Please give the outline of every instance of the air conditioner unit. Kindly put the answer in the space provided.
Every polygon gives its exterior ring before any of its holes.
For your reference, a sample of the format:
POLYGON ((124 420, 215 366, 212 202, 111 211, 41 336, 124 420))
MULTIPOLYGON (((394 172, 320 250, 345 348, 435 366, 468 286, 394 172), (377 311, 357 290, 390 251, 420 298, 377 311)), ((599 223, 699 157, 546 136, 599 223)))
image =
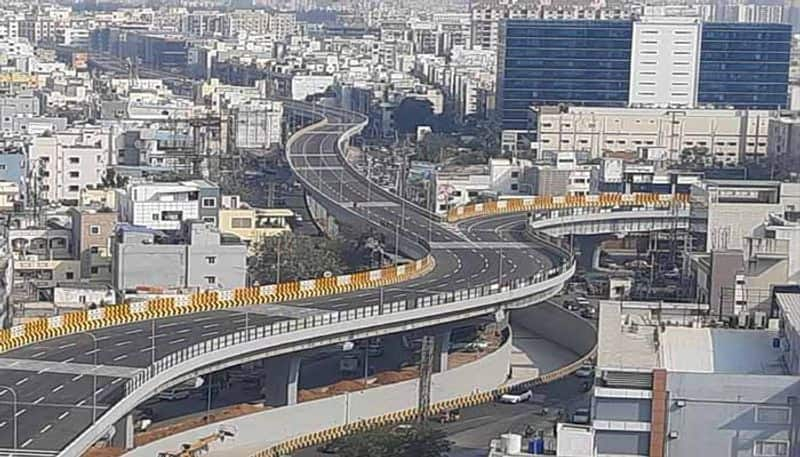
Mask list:
POLYGON ((677 431, 670 431, 668 435, 668 438, 671 439, 677 439, 679 436, 679 432, 677 431))
POLYGON ((685 400, 676 400, 675 402, 675 406, 681 408, 685 407, 686 405, 686 404, 685 400))

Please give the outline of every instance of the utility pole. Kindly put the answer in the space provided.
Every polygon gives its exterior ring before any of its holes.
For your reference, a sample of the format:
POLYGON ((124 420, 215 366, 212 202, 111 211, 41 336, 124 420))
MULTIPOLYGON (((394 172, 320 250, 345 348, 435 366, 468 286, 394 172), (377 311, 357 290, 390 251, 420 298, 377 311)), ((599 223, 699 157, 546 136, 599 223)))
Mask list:
POLYGON ((430 408, 431 398, 431 387, 433 371, 433 359, 435 342, 432 336, 427 335, 422 338, 422 343, 420 351, 420 360, 419 371, 420 375, 418 399, 419 420, 423 421, 428 414, 430 408))

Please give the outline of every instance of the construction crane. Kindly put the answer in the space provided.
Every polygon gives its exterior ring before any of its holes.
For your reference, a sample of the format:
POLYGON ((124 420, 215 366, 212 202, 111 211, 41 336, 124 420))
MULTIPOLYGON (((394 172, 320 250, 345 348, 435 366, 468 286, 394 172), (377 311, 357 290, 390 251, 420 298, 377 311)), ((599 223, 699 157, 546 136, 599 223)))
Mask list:
POLYGON ((186 443, 182 445, 182 449, 176 452, 164 451, 158 453, 158 457, 197 457, 204 454, 209 451, 209 446, 217 441, 222 442, 229 437, 234 437, 236 434, 236 429, 228 426, 223 426, 215 433, 199 439, 191 443, 186 443))

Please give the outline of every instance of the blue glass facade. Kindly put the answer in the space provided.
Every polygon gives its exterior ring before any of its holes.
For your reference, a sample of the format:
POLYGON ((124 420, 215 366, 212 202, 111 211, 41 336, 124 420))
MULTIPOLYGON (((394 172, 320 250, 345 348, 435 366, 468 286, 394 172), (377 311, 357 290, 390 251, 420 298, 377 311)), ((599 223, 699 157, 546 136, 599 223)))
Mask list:
POLYGON ((500 51, 499 85, 500 101, 504 129, 531 130, 535 128, 531 119, 530 106, 535 105, 555 105, 561 103, 592 106, 626 106, 628 101, 631 55, 632 21, 598 21, 508 20, 505 25, 503 45, 500 51))
POLYGON ((738 109, 767 109, 788 108, 788 77, 791 41, 791 26, 786 24, 704 23, 702 27, 702 35, 699 74, 698 103, 702 105, 710 104, 720 107, 732 106, 738 109))

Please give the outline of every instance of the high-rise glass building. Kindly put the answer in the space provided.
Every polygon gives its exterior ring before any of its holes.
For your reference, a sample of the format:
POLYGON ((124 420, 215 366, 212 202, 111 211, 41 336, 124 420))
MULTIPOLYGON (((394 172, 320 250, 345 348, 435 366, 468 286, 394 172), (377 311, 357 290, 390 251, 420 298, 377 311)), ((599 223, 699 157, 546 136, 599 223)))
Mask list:
POLYGON ((632 21, 558 20, 506 20, 500 55, 498 86, 504 129, 529 130, 532 122, 530 109, 532 105, 556 105, 560 103, 595 106, 626 106, 628 99, 630 73, 632 21))
POLYGON ((790 59, 791 29, 789 25, 769 23, 712 23, 682 18, 632 20, 537 20, 507 19, 501 32, 502 44, 499 50, 497 107, 501 115, 503 129, 502 142, 504 149, 525 150, 534 143, 538 126, 534 107, 559 104, 602 107, 622 107, 643 105, 668 109, 689 109, 706 106, 741 109, 783 109, 788 107, 788 72, 790 59))
POLYGON ((782 109, 788 106, 788 78, 791 42, 791 26, 787 24, 763 23, 704 23, 701 28, 702 32, 697 103, 701 105, 713 105, 717 107, 731 106, 740 109, 782 109))

